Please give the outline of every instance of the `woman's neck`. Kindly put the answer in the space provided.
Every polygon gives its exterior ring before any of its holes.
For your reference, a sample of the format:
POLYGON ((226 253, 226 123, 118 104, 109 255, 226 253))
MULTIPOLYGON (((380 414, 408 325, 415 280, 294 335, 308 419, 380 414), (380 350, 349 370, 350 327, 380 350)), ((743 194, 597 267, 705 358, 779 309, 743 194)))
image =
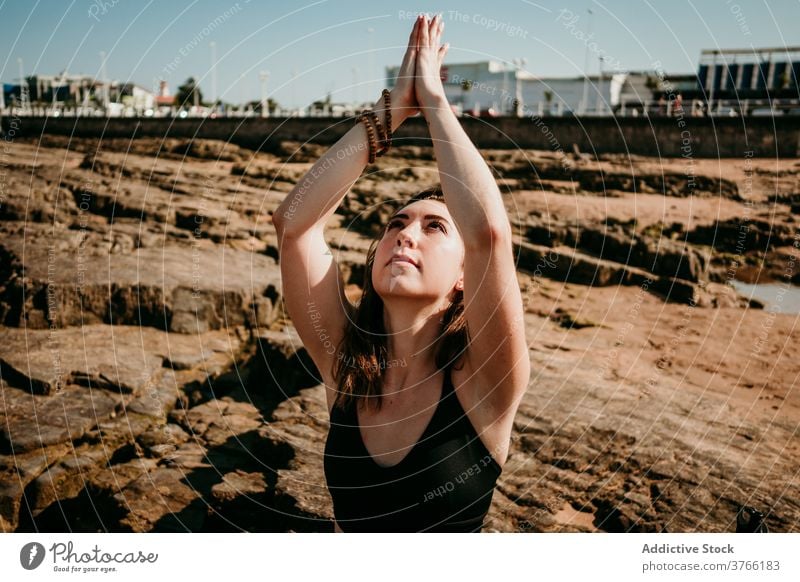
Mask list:
POLYGON ((435 370, 435 352, 442 329, 442 318, 446 310, 433 306, 429 303, 424 305, 394 300, 391 305, 384 305, 384 324, 387 336, 386 340, 388 355, 386 366, 391 369, 391 376, 400 380, 408 376, 408 371, 412 371, 415 378, 421 372, 435 370))

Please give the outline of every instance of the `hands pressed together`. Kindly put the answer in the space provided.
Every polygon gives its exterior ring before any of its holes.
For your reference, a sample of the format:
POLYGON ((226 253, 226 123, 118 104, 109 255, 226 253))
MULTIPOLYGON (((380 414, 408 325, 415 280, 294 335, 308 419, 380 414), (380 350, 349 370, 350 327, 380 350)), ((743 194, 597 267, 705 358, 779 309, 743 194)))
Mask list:
POLYGON ((410 117, 421 111, 426 117, 444 108, 449 109, 440 75, 441 66, 450 44, 440 45, 444 24, 440 14, 432 18, 421 14, 417 18, 412 29, 407 49, 400 67, 396 84, 392 92, 393 110, 396 106, 403 117, 410 117))

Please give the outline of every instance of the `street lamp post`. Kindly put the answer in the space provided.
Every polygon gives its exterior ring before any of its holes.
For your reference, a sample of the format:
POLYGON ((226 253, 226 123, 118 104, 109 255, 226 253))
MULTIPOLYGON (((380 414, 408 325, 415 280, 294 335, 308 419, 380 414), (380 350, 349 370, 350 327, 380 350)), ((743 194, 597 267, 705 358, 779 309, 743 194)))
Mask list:
POLYGON ((64 74, 62 73, 61 81, 56 88, 55 82, 56 84, 55 76, 51 82, 51 110, 55 111, 57 99, 57 93, 60 88, 64 78, 64 74))
POLYGON ((101 63, 101 81, 103 88, 103 105, 106 115, 108 115, 109 103, 110 95, 106 73, 106 55, 105 51, 100 51, 101 63))
POLYGON ((265 118, 269 117, 268 105, 266 89, 266 84, 269 77, 269 72, 265 71, 261 71, 259 74, 259 78, 261 82, 261 117, 265 118))
POLYGON ((503 110, 503 114, 508 114, 508 106, 507 108, 509 94, 508 89, 508 66, 504 64, 503 71, 503 105, 504 103, 503 110))
POLYGON ((25 111, 28 92, 27 81, 25 80, 23 66, 23 60, 21 57, 17 59, 19 68, 20 84, 20 95, 21 109, 25 111))
MULTIPOLYGON (((715 85, 717 81, 716 76, 716 58, 717 54, 714 50, 712 57, 712 63, 710 67, 710 88, 708 96, 707 109, 707 115, 711 115, 714 104, 715 85)), ((761 63, 760 58, 758 67, 761 63)))
POLYGON ((516 70, 515 77, 515 93, 516 109, 515 114, 517 117, 521 117, 524 111, 522 99, 522 89, 520 79, 520 72, 527 62, 526 58, 515 58, 513 61, 516 70))
POLYGON ((211 98, 212 96, 212 111, 217 112, 217 88, 216 55, 216 42, 212 40, 209 44, 211 51, 211 63, 212 85, 211 98))
POLYGON ((369 47, 368 62, 367 87, 368 95, 371 95, 371 86, 375 77, 374 52, 374 28, 370 27, 367 30, 369 41, 368 45, 369 47))
POLYGON ((604 99, 603 96, 603 72, 602 65, 604 60, 604 56, 599 56, 599 70, 598 89, 597 104, 596 108, 599 116, 604 109, 603 104, 604 99))
POLYGON ((585 114, 586 110, 588 107, 588 85, 589 79, 588 75, 589 61, 589 45, 588 41, 591 37, 592 20, 593 12, 591 9, 586 9, 589 15, 588 20, 588 27, 587 40, 585 54, 584 73, 583 94, 579 110, 580 114, 585 114))
POLYGON ((245 116, 246 108, 245 80, 245 73, 241 73, 239 78, 240 102, 241 102, 240 109, 240 114, 245 116))
POLYGON ((295 113, 298 117, 300 109, 297 105, 296 96, 296 81, 298 73, 297 69, 292 69, 291 95, 292 107, 295 108, 295 113))
POLYGON ((358 80, 359 72, 357 67, 352 67, 353 83, 353 96, 354 110, 359 108, 359 101, 358 80))

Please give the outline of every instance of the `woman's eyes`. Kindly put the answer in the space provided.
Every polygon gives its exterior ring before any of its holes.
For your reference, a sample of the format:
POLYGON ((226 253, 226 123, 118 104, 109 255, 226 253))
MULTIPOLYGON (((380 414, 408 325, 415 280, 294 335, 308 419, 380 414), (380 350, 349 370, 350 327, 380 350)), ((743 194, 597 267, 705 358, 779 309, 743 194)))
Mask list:
MULTIPOLYGON (((446 234, 446 229, 441 221, 432 221, 427 225, 430 227, 434 226, 446 234)), ((399 220, 392 220, 387 226, 387 230, 395 227, 396 226, 403 226, 403 223, 399 220)))

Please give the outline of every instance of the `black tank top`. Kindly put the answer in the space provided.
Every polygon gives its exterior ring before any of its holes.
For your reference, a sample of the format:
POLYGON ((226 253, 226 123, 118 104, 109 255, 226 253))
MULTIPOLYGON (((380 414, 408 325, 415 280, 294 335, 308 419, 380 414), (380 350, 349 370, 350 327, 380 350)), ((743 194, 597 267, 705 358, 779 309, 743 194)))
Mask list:
POLYGON ((479 532, 491 504, 493 491, 502 469, 487 450, 460 404, 453 388, 449 368, 445 372, 442 394, 433 416, 420 439, 398 464, 386 467, 377 464, 367 450, 361 437, 354 400, 343 410, 334 406, 324 453, 324 472, 333 503, 335 518, 343 532, 479 532))

